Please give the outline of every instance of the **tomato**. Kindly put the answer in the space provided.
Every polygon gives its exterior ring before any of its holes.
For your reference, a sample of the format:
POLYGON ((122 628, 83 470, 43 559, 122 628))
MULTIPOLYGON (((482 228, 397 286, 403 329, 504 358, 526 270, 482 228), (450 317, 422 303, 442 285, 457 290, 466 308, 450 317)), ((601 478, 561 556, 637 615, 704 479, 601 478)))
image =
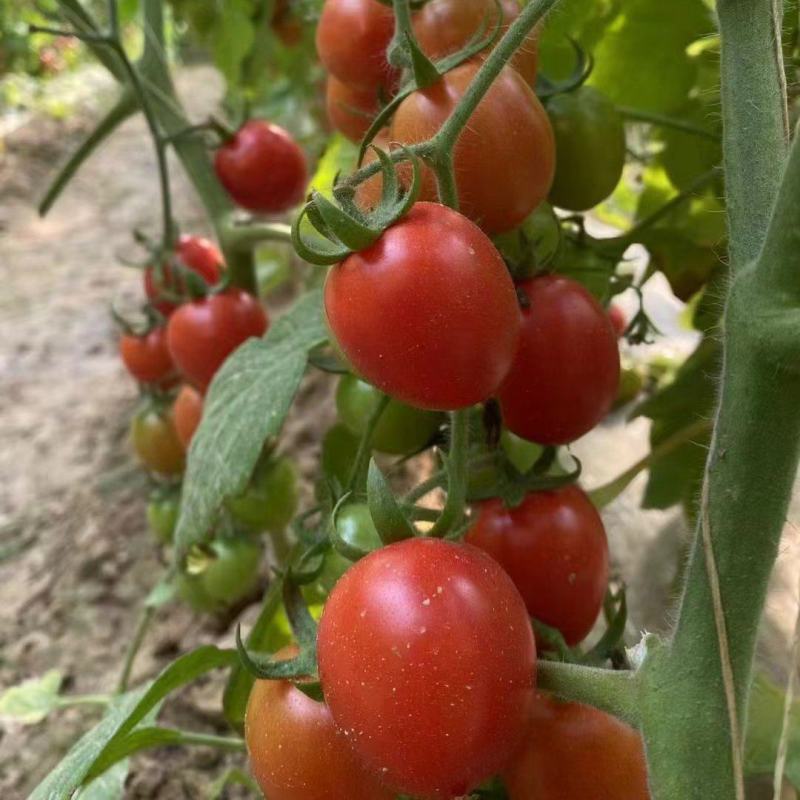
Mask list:
POLYGON ((184 448, 188 450, 194 434, 202 418, 204 400, 202 394, 186 383, 181 388, 174 402, 172 412, 176 432, 184 448))
POLYGON ((562 703, 544 694, 538 694, 531 717, 528 737, 525 745, 503 776, 510 800, 641 800, 649 800, 645 754, 639 733, 621 721, 592 707, 576 703, 562 703))
POLYGON ((392 397, 419 408, 445 410, 465 407, 486 399, 497 388, 511 364, 517 346, 519 313, 514 289, 504 263, 489 239, 465 217, 446 207, 431 203, 417 203, 406 216, 390 228, 368 249, 351 255, 329 272, 325 287, 325 304, 329 325, 341 349, 359 374, 392 397))
POLYGON ((534 693, 536 657, 534 640, 523 602, 510 580, 497 563, 476 548, 421 536, 378 549, 353 565, 336 584, 324 608, 318 634, 318 663, 323 690, 337 726, 345 733, 358 756, 391 787, 419 798, 450 798, 464 794, 503 767, 518 746, 525 730, 534 693))
POLYGON ((257 213, 274 214, 285 212, 300 203, 304 198, 308 181, 308 169, 305 155, 300 147, 287 131, 280 127, 262 120, 249 120, 232 137, 216 151, 214 163, 216 173, 221 183, 239 206, 257 213))
POLYGON ((465 540, 489 553, 509 574, 524 600, 528 611, 535 619, 559 630, 570 647, 582 641, 591 630, 602 607, 608 583, 608 546, 605 530, 599 514, 585 493, 574 485, 555 490, 529 493, 518 507, 507 508, 499 498, 481 502, 477 520, 467 533, 465 540))
POLYGON ((197 611, 214 612, 235 604, 256 590, 259 582, 259 568, 262 552, 261 543, 247 536, 239 536, 215 539, 208 546, 211 552, 208 562, 202 565, 202 570, 196 573, 182 572, 177 578, 177 590, 179 596, 197 611))
MULTIPOLYGON (((415 16, 413 22, 414 31, 421 48, 430 58, 437 60, 461 50, 482 30, 482 38, 486 38, 492 33, 497 22, 495 0, 430 0, 415 16)), ((537 25, 514 55, 510 63, 533 89, 535 85, 538 63, 538 46, 539 26, 537 25)), ((501 37, 519 14, 519 6, 516 0, 501 0, 503 23, 500 33, 501 37)))
POLYGON ((176 366, 186 379, 204 392, 216 372, 229 355, 249 338, 262 336, 267 330, 269 322, 266 312, 255 298, 243 291, 233 288, 224 292, 184 304, 170 318, 167 330, 168 346, 176 366))
MULTIPOLYGON (((394 794, 384 787, 358 763, 344 736, 337 731, 327 705, 313 699, 288 681, 257 680, 251 690, 245 718, 245 736, 252 772, 265 796, 272 800, 393 800, 394 794)), ((287 647, 277 655, 278 659, 294 657, 297 647, 287 647)))
POLYGON ((316 33, 316 47, 320 60, 326 69, 339 80, 350 85, 376 90, 380 87, 391 89, 397 81, 398 73, 387 63, 386 52, 394 33, 394 17, 392 9, 375 0, 325 0, 316 33))
POLYGON ((618 337, 622 337, 623 336, 628 325, 628 321, 625 313, 619 305, 611 304, 608 309, 609 318, 618 337))
POLYGON ((619 379, 620 361, 616 336, 605 311, 583 286, 565 277, 544 276, 520 284, 519 289, 527 299, 527 307, 522 310, 523 321, 519 347, 512 368, 497 394, 506 427, 519 436, 543 444, 565 444, 578 438, 593 428, 608 412, 616 396, 619 379))
POLYGON ((519 227, 509 232, 493 237, 493 242, 504 257, 511 265, 516 278, 521 279, 535 276, 546 266, 552 262, 559 250, 562 241, 560 223, 552 207, 547 202, 543 202, 527 217, 519 227))
POLYGON ((635 367, 626 367, 621 369, 618 392, 614 402, 614 409, 623 406, 633 401, 640 393, 644 387, 644 377, 641 371, 635 367))
POLYGON ((175 492, 166 493, 159 491, 153 493, 147 507, 146 514, 149 525, 160 543, 167 545, 172 543, 173 537, 179 514, 179 493, 175 492))
POLYGON ((339 489, 347 486, 353 464, 355 460, 359 445, 359 439, 344 425, 340 423, 330 428, 323 439, 321 459, 323 471, 327 479, 334 479, 339 485, 339 489))
POLYGON ((144 407, 135 414, 131 424, 131 439, 135 453, 147 469, 165 475, 177 475, 183 472, 185 464, 185 451, 177 435, 172 418, 169 414, 164 414, 152 407, 144 407))
MULTIPOLYGON (((555 155, 553 134, 545 111, 535 95, 514 70, 505 67, 469 119, 454 148, 454 167, 461 212, 491 234, 501 233, 517 226, 548 196, 554 173, 555 155)), ((434 84, 411 94, 398 107, 391 125, 391 139, 402 144, 420 143, 434 136, 459 102, 479 69, 479 63, 471 62, 455 68, 434 84)), ((434 200, 437 196, 436 184, 432 170, 424 168, 420 200, 434 200)), ((400 173, 408 177, 409 171, 407 167, 400 173)))
MULTIPOLYGON (((219 282, 223 263, 222 254, 212 242, 202 237, 183 235, 179 240, 176 251, 176 257, 181 265, 198 274, 210 287, 219 282)), ((169 316, 177 307, 178 303, 164 299, 158 300, 162 293, 180 295, 186 294, 186 286, 180 275, 175 276, 170 265, 166 264, 160 276, 152 266, 147 268, 144 273, 144 286, 146 295, 156 309, 165 316, 169 316)))
POLYGON ((625 161, 626 147, 624 123, 612 102, 597 89, 585 85, 570 92, 556 95, 548 100, 547 109, 554 131, 558 156, 550 200, 557 207, 575 211, 583 211, 594 207, 613 192, 621 177, 625 161))
POLYGON ((248 487, 242 495, 229 499, 226 504, 236 520, 247 527, 257 530, 281 531, 291 522, 298 505, 297 477, 295 469, 291 461, 285 457, 264 459, 257 465, 248 487))
POLYGON ((125 366, 130 374, 140 383, 151 384, 167 384, 174 378, 175 370, 166 342, 166 333, 164 327, 155 327, 147 335, 139 336, 126 334, 121 337, 119 344, 120 355, 125 366))
POLYGON ((347 138, 357 143, 360 142, 379 110, 380 105, 377 91, 372 88, 363 88, 351 86, 340 81, 333 76, 329 74, 326 85, 326 108, 329 121, 332 127, 344 134, 347 138))
MULTIPOLYGON (((374 430, 371 441, 372 448, 380 452, 398 455, 406 455, 417 452, 430 442, 442 421, 442 414, 415 408, 391 399, 384 409, 374 430)), ((360 437, 366 429, 368 421, 381 399, 382 393, 374 387, 352 375, 345 375, 340 379, 336 395, 336 405, 339 417, 352 432, 360 437)))

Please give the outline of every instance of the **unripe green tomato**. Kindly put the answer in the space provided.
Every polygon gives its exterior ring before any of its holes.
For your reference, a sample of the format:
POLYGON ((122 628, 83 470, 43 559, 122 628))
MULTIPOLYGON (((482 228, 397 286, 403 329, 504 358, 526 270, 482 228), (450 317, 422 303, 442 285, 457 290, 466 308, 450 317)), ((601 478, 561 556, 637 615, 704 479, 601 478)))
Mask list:
POLYGON ((521 474, 527 473, 543 453, 544 448, 540 445, 518 436, 509 430, 504 428, 501 434, 501 445, 508 459, 521 474))
MULTIPOLYGON (((392 399, 382 413, 373 433, 371 444, 376 451, 397 455, 407 455, 422 449, 431 440, 443 419, 440 412, 417 409, 392 399)), ((345 375, 340 379, 336 395, 336 405, 340 419, 357 436, 363 435, 370 417, 381 400, 382 394, 378 389, 352 375, 345 375)))
POLYGON ((131 439, 135 453, 148 470, 164 475, 178 475, 183 472, 185 464, 185 451, 177 435, 171 416, 166 413, 160 413, 153 407, 144 407, 136 413, 131 424, 131 439))
POLYGON ((248 487, 243 494, 227 501, 227 507, 238 522, 247 527, 257 531, 267 530, 274 531, 284 530, 294 516, 298 502, 297 479, 293 464, 285 457, 263 459, 257 466, 248 487))
POLYGON ((160 543, 167 545, 172 543, 179 512, 179 494, 174 494, 163 496, 154 495, 148 504, 146 512, 148 524, 160 543))
POLYGON ((519 280, 531 277, 552 261, 558 251, 561 240, 561 230, 559 221, 551 205, 543 201, 525 220, 519 227, 512 231, 493 237, 493 242, 504 257, 514 268, 514 277, 519 280))
POLYGON ((222 538, 212 541, 209 546, 214 556, 202 572, 195 574, 184 572, 177 577, 177 591, 179 596, 197 611, 210 612, 220 611, 235 604, 255 590, 259 580, 259 568, 262 552, 261 543, 247 536, 238 536, 233 538, 222 538))
POLYGON ((640 371, 634 367, 625 367, 621 369, 618 393, 614 405, 615 409, 625 405, 631 402, 639 395, 643 388, 644 384, 644 379, 640 371))
POLYGON ((548 100, 546 106, 556 139, 556 168, 554 181, 548 198, 552 204, 560 208, 575 211, 585 211, 597 205, 613 192, 621 177, 625 161, 626 148, 624 124, 621 116, 614 105, 603 93, 592 87, 584 85, 572 91, 556 95, 548 100))
POLYGON ((337 481, 340 488, 346 488, 359 446, 359 439, 342 423, 337 423, 328 430, 323 439, 321 460, 324 474, 327 478, 337 481))

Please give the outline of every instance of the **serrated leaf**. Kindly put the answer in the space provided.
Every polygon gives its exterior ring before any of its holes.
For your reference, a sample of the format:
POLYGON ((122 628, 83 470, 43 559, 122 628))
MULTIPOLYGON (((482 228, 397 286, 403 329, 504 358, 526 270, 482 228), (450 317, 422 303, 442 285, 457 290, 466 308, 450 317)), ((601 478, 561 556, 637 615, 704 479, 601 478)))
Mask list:
POLYGON ((10 687, 0 697, 0 716, 26 725, 38 723, 59 705, 59 692, 62 680, 62 674, 57 670, 50 670, 41 677, 28 680, 16 686, 10 687))
POLYGON ((192 441, 182 495, 181 512, 176 531, 176 558, 181 562, 191 546, 207 539, 225 500, 244 492, 267 438, 278 434, 305 371, 309 351, 327 340, 327 330, 323 315, 321 290, 315 290, 301 297, 287 313, 273 325, 264 339, 248 341, 228 359, 214 379, 206 399, 203 419, 192 441))
POLYGON ((119 696, 113 701, 103 719, 74 745, 63 759, 35 789, 27 800, 69 800, 92 771, 107 749, 113 748, 136 727, 161 700, 173 691, 211 670, 236 664, 236 652, 205 646, 181 657, 164 669, 155 680, 138 689, 119 696))

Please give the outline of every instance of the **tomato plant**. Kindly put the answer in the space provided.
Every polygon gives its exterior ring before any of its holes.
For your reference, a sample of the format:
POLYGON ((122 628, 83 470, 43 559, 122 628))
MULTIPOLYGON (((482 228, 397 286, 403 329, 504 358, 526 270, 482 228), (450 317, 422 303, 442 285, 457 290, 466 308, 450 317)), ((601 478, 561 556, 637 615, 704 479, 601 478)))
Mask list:
MULTIPOLYGON (((400 455, 408 455, 425 447, 431 440, 442 422, 442 415, 436 412, 417 409, 394 400, 390 400, 381 415, 372 433, 371 444, 374 449, 382 452, 400 455)), ((365 432, 368 420, 380 402, 381 393, 371 385, 352 375, 346 375, 340 379, 336 394, 336 405, 339 417, 354 434, 361 435, 365 432)))
POLYGON ((510 430, 522 437, 543 444, 562 444, 570 442, 591 430, 610 409, 617 393, 620 365, 616 335, 605 311, 581 285, 560 276, 544 276, 519 284, 525 300, 522 310, 522 330, 519 349, 512 366, 498 393, 503 419, 510 430))
POLYGON ((167 330, 168 346, 175 364, 186 380, 204 392, 216 372, 228 356, 248 338, 262 336, 267 330, 269 322, 266 312, 256 299, 241 290, 229 289, 224 292, 184 304, 170 318, 167 330))
POLYGON ((476 521, 467 534, 465 540, 489 553, 509 574, 524 600, 531 617, 560 631, 568 645, 578 644, 590 632, 602 607, 608 584, 608 545, 602 520, 586 494, 574 485, 559 490, 529 493, 517 507, 507 508, 499 498, 481 503, 476 521))
POLYGON ((207 286, 213 286, 219 281, 223 264, 222 254, 212 242, 202 237, 184 235, 179 238, 176 250, 174 263, 164 263, 159 269, 151 265, 145 269, 143 278, 145 293, 156 309, 165 316, 170 315, 178 306, 177 298, 185 297, 187 291, 186 280, 181 271, 185 269, 195 273, 207 286))
MULTIPOLYGON (((394 794, 384 787, 358 763, 344 735, 336 729, 327 705, 313 699, 289 682, 260 680, 255 683, 249 697, 245 721, 245 732, 251 768, 264 795, 273 800, 393 800, 394 794)), ((296 655, 297 647, 287 647, 277 655, 278 660, 296 655)))
POLYGON ((325 306, 330 327, 341 349, 358 372, 378 388, 403 402, 424 409, 455 409, 485 400, 497 387, 510 367, 518 338, 516 300, 510 278, 496 249, 480 230, 461 215, 436 203, 418 203, 401 221, 388 229, 372 247, 352 255, 329 272, 325 288, 325 306), (459 285, 467 301, 455 298, 450 287, 459 285), (437 323, 441 317, 452 321, 445 327, 437 323))
MULTIPOLYGON (((514 70, 506 68, 486 93, 456 142, 453 153, 455 177, 460 210, 490 234, 505 232, 517 226, 546 198, 552 183, 555 165, 555 154, 553 133, 544 108, 530 89, 514 70), (505 122, 501 127, 496 124, 499 118, 505 122)), ((479 64, 467 63, 452 70, 433 85, 412 94, 401 103, 392 121, 390 139, 406 145, 421 142, 433 136, 458 104, 479 69, 479 64)), ((433 175, 428 169, 424 174, 420 196, 422 200, 434 200, 438 197, 433 175)))
POLYGON ((188 384, 184 384, 176 396, 172 410, 172 415, 176 432, 184 448, 188 450, 195 432, 202 418, 204 400, 202 394, 188 384))
POLYGON ((167 384, 175 378, 175 371, 171 356, 167 347, 165 329, 161 327, 156 327, 144 335, 125 334, 120 338, 119 347, 120 355, 125 366, 131 375, 138 381, 145 384, 167 384))
POLYGON ((298 204, 304 197, 308 178, 306 158, 301 148, 286 130, 263 120, 249 120, 217 150, 215 157, 215 169, 220 181, 237 204, 251 211, 264 214, 274 214, 283 212, 298 204))
POLYGON ((649 800, 644 752, 640 735, 626 724, 592 707, 576 703, 559 702, 546 694, 538 693, 533 705, 526 744, 503 775, 510 800, 583 800, 590 797, 596 800, 649 800))
POLYGON ((516 589, 497 563, 475 548, 431 539, 414 539, 377 550, 355 564, 336 584, 325 606, 319 629, 318 654, 322 686, 336 724, 348 737, 357 754, 393 788, 421 797, 451 797, 464 794, 503 767, 520 742, 533 696, 535 647, 524 605, 516 589), (475 647, 477 641, 491 641, 491 647, 483 651, 475 647))
POLYGON ((294 516, 298 503, 297 476, 292 462, 286 457, 276 457, 269 456, 259 462, 248 486, 244 493, 228 500, 228 507, 235 519, 246 527, 259 531, 263 530, 278 531, 283 530, 294 516))
POLYGON ((155 407, 145 404, 135 415, 131 423, 131 441, 136 455, 147 469, 153 472, 168 476, 180 475, 183 471, 185 464, 185 451, 177 434, 171 415, 155 407))

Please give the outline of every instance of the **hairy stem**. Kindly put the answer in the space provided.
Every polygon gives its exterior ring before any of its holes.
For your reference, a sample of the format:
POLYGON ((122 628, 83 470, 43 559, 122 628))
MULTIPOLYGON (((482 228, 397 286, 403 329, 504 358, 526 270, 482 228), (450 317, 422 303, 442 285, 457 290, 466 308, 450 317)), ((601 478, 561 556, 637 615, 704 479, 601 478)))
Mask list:
POLYGON ((448 489, 446 502, 438 519, 427 535, 435 537, 444 537, 458 524, 463 516, 466 497, 467 481, 467 464, 466 459, 469 443, 469 427, 468 412, 464 410, 451 412, 450 445, 447 458, 448 489))
POLYGON ((618 111, 627 119, 633 121, 647 123, 658 127, 662 127, 687 133, 714 141, 719 141, 721 137, 717 134, 691 122, 652 112, 626 107, 618 107, 618 111))

